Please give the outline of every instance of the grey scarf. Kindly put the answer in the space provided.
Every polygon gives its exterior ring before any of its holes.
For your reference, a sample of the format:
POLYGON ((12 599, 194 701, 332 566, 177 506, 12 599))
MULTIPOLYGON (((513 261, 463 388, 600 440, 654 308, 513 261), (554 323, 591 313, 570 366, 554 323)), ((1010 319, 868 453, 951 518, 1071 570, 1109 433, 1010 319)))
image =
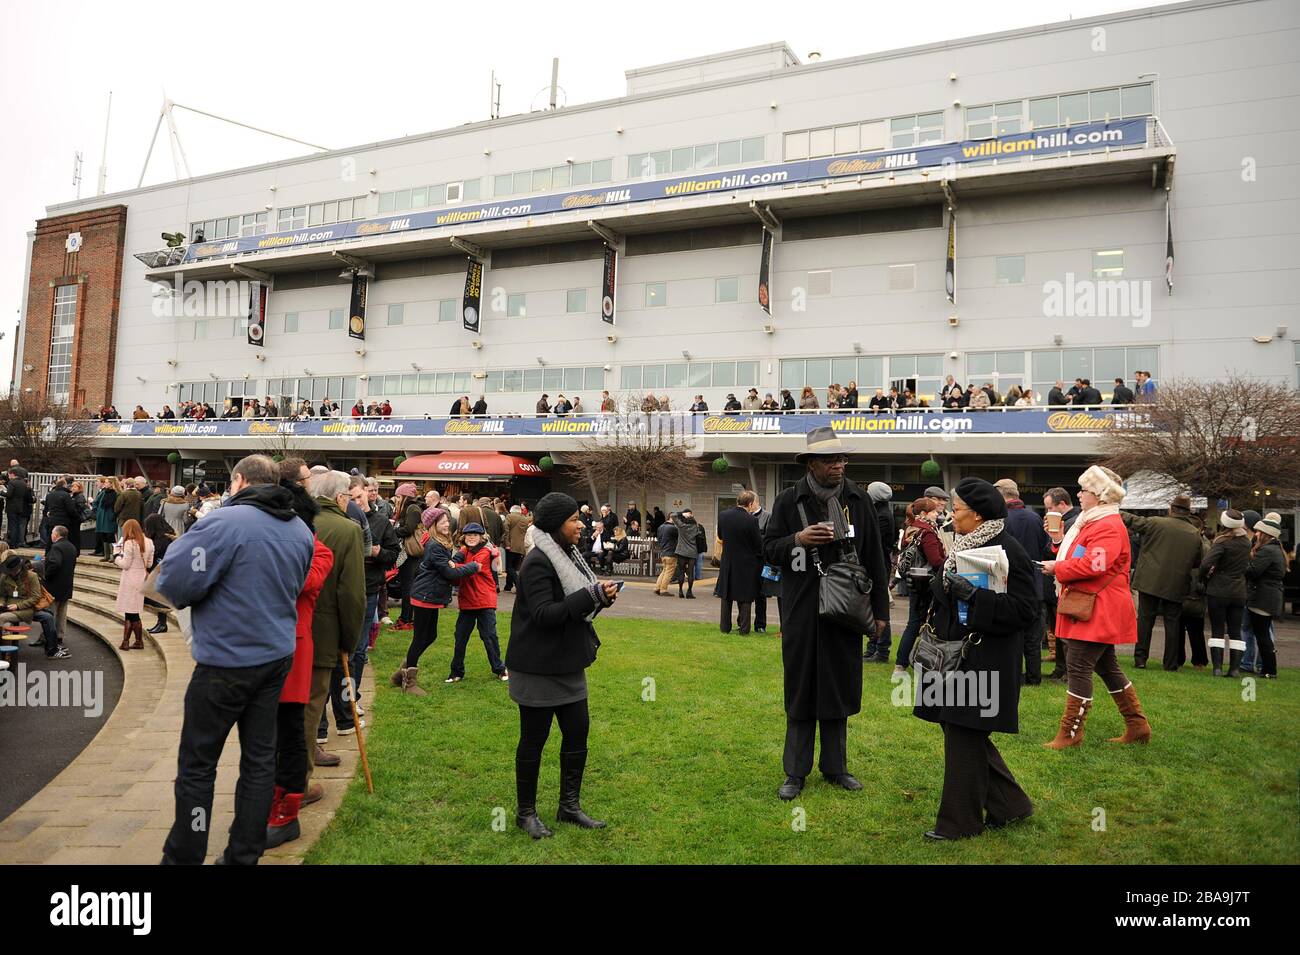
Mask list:
POLYGON ((960 551, 973 549, 983 546, 1003 532, 1005 523, 1003 519, 992 519, 984 521, 968 534, 956 536, 944 566, 944 573, 956 573, 956 554, 960 551))
POLYGON ((589 621, 595 617, 597 611, 607 605, 604 599, 603 589, 598 582, 595 574, 580 554, 576 547, 570 546, 567 554, 550 534, 540 531, 534 534, 533 543, 549 559, 559 578, 563 592, 568 595, 581 590, 586 590, 592 595, 596 608, 585 618, 589 621))
POLYGON ((833 523, 836 540, 841 541, 849 538, 849 530, 848 521, 844 513, 844 509, 838 499, 844 488, 843 480, 833 487, 824 487, 809 473, 805 479, 807 485, 811 492, 823 505, 827 512, 827 519, 833 523))

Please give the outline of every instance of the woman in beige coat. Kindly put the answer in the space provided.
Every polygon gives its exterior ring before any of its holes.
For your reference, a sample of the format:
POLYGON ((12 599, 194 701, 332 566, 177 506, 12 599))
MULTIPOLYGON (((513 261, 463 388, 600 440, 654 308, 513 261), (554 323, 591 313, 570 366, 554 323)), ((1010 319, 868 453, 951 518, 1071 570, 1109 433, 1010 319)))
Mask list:
POLYGON ((122 570, 115 607, 117 611, 123 613, 125 618, 122 642, 119 646, 119 650, 144 649, 141 615, 144 604, 143 586, 154 561, 154 546, 152 541, 146 538, 138 521, 128 519, 122 527, 122 542, 113 546, 114 563, 122 570), (134 642, 129 642, 133 634, 134 642))

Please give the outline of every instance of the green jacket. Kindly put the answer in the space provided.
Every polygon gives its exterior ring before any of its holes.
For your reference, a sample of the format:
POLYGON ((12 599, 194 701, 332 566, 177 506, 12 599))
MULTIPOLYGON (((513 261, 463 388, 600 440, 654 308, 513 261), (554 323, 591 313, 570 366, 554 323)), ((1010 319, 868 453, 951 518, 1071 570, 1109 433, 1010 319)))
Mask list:
POLYGON ((34 608, 42 593, 42 584, 37 574, 33 571, 29 571, 16 578, 0 574, 0 600, 6 608, 12 603, 19 609, 11 611, 20 621, 29 622, 33 620, 34 608))
POLYGON ((1190 580, 1190 571, 1200 565, 1202 553, 1200 532, 1188 516, 1143 517, 1124 512, 1121 516, 1126 527, 1142 536, 1138 562, 1132 576, 1132 589, 1167 600, 1181 602, 1187 597, 1190 580))
POLYGON ((314 644, 313 667, 333 669, 338 663, 341 651, 351 652, 356 646, 366 607, 363 536, 359 525, 348 517, 332 499, 316 498, 321 510, 315 521, 315 535, 334 555, 333 567, 323 584, 315 605, 312 629, 314 644))

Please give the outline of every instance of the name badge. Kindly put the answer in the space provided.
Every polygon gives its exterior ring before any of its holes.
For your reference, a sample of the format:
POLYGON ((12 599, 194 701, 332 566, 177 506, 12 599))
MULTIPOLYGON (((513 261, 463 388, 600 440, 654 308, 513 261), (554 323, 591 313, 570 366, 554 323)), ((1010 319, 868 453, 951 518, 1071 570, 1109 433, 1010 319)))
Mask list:
POLYGON ((855 538, 855 529, 853 524, 848 524, 848 538, 855 538))

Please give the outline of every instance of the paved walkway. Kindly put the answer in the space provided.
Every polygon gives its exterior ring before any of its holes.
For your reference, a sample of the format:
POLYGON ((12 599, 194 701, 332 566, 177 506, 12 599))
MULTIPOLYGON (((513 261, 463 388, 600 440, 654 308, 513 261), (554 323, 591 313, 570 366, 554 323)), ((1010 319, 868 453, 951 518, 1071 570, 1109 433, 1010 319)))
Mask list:
MULTIPOLYGON (((38 794, 0 822, 0 863, 70 863, 157 864, 174 814, 173 788, 184 695, 194 663, 173 619, 167 634, 145 634, 145 651, 117 651, 121 636, 121 618, 113 609, 117 570, 89 556, 79 559, 75 594, 68 619, 104 640, 121 659, 124 686, 118 704, 94 740, 38 794)), ((263 863, 298 863, 336 812, 358 763, 355 737, 332 738, 328 748, 343 758, 340 767, 317 769, 314 778, 325 786, 325 798, 300 814, 303 837, 265 855, 263 863)), ((237 735, 231 734, 218 767, 208 862, 224 851, 226 835, 233 818, 233 797, 239 758, 237 735)), ((373 700, 373 683, 369 669, 363 681, 363 694, 373 700)), ((42 651, 23 647, 18 659, 42 651)))

